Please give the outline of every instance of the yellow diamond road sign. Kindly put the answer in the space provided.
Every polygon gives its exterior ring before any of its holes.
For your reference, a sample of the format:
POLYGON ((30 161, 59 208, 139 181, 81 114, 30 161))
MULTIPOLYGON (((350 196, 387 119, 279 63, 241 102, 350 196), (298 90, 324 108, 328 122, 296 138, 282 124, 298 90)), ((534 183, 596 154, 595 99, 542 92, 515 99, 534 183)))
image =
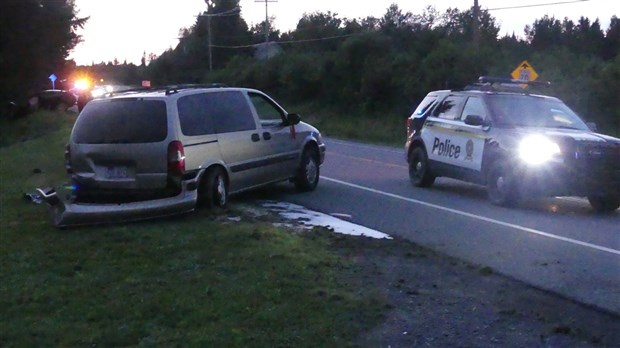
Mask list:
POLYGON ((511 73, 511 76, 515 79, 525 81, 533 81, 537 79, 538 75, 531 65, 526 61, 528 60, 524 60, 524 61, 520 63, 518 67, 511 73))

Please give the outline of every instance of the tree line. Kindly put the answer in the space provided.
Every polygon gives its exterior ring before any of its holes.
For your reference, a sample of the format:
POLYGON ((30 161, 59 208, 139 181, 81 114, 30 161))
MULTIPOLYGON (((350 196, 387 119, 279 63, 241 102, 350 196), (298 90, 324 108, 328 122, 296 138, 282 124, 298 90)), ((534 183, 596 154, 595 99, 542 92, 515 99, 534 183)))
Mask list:
POLYGON ((404 117, 429 90, 462 88, 482 75, 508 76, 522 60, 528 60, 542 79, 553 83, 546 93, 557 96, 590 121, 596 122, 603 131, 620 134, 620 21, 614 14, 608 28, 603 30, 598 19, 580 18, 577 22, 545 16, 524 27, 524 37, 514 35, 498 36, 500 29, 494 17, 486 10, 480 10, 476 34, 473 8, 462 10, 451 8, 442 13, 430 5, 420 14, 402 11, 397 5, 391 5, 383 16, 352 19, 343 18, 334 13, 317 12, 304 15, 293 30, 283 33, 273 29, 273 18, 250 28, 240 16, 217 16, 218 13, 227 13, 239 6, 238 1, 211 1, 205 16, 198 17, 193 27, 182 30, 179 44, 152 61, 146 69, 148 78, 160 84, 182 82, 215 82, 259 88, 293 103, 312 103, 362 117, 404 117), (264 44, 267 35, 270 44, 264 44), (474 35, 480 38, 474 43, 474 35))
MULTIPOLYGON (((417 14, 401 10, 397 5, 391 5, 382 16, 350 19, 331 12, 305 13, 294 29, 283 33, 274 29, 274 19, 249 27, 240 14, 238 0, 209 0, 206 12, 198 16, 193 26, 180 29, 178 45, 147 61, 144 56, 141 65, 125 64, 102 64, 78 68, 106 74, 106 79, 123 84, 135 84, 142 80, 150 80, 153 85, 176 83, 217 83, 258 88, 290 103, 308 103, 359 117, 405 117, 429 90, 462 88, 482 75, 507 76, 522 60, 528 60, 543 80, 553 82, 546 94, 558 96, 588 120, 596 122, 603 131, 620 135, 620 20, 614 14, 607 29, 602 29, 598 19, 580 18, 577 22, 545 16, 526 26, 522 37, 514 35, 498 36, 500 28, 492 14, 485 10, 479 11, 476 22, 473 8, 462 10, 453 8, 440 12, 431 6, 417 14)), ((18 71, 0 84, 0 96, 18 84, 19 77, 35 75, 35 70, 27 72, 26 59, 17 59, 12 52, 16 50, 32 50, 34 65, 59 64, 79 39, 74 30, 88 20, 76 17, 72 0, 8 0, 1 5, 20 14, 15 17, 0 9, 0 16, 11 18, 11 26, 18 27, 24 23, 21 13, 40 10, 34 5, 57 6, 64 19, 58 30, 60 41, 44 40, 44 31, 25 28, 23 32, 35 32, 41 37, 20 44, 19 39, 0 31, 2 46, 0 61, 5 71, 18 71), (42 50, 54 57, 43 64, 42 50), (41 41, 47 42, 41 47, 35 48, 41 41)))

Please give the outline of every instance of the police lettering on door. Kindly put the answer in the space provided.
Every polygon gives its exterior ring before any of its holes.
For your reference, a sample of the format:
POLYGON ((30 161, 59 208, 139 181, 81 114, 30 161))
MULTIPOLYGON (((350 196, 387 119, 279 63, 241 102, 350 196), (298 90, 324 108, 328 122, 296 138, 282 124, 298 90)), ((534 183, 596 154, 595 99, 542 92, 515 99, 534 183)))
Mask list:
POLYGON ((446 139, 442 142, 439 138, 435 137, 434 139, 432 151, 434 154, 437 150, 437 154, 440 156, 457 159, 459 159, 461 152, 461 147, 457 145, 452 144, 450 139, 446 139))
MULTIPOLYGON (((484 147, 484 137, 480 137, 473 134, 469 136, 461 135, 452 135, 448 136, 444 133, 427 134, 425 135, 430 136, 430 142, 433 146, 430 146, 428 155, 429 159, 470 169, 477 170, 481 170, 482 154, 484 147)), ((466 132, 461 134, 467 134, 466 132)))

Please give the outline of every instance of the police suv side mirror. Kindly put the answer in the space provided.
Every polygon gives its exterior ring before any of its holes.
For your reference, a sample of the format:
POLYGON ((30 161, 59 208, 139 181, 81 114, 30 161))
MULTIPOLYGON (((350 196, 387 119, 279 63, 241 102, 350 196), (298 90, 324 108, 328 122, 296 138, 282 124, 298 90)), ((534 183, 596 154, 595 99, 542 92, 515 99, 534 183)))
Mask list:
POLYGON ((472 126, 488 126, 488 124, 485 119, 481 116, 477 115, 467 115, 464 121, 465 124, 472 126))
POLYGON ((286 115, 286 125, 288 126, 292 126, 297 124, 300 123, 301 119, 300 115, 295 113, 291 113, 286 115))
POLYGON ((598 130, 597 124, 594 122, 587 122, 586 124, 591 131, 593 132, 597 132, 598 130))

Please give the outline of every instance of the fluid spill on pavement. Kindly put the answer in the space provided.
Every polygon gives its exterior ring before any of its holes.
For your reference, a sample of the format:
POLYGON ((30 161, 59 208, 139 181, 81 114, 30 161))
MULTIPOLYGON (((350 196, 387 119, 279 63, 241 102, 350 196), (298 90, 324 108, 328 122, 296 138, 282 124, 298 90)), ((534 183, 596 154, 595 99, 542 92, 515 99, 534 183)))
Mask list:
POLYGON ((379 239, 393 239, 389 235, 363 226, 358 225, 342 220, 330 215, 310 210, 302 206, 290 203, 282 202, 265 201, 261 203, 261 206, 279 215, 283 218, 288 220, 292 220, 298 223, 311 227, 317 226, 331 228, 336 233, 358 236, 362 236, 379 239))

